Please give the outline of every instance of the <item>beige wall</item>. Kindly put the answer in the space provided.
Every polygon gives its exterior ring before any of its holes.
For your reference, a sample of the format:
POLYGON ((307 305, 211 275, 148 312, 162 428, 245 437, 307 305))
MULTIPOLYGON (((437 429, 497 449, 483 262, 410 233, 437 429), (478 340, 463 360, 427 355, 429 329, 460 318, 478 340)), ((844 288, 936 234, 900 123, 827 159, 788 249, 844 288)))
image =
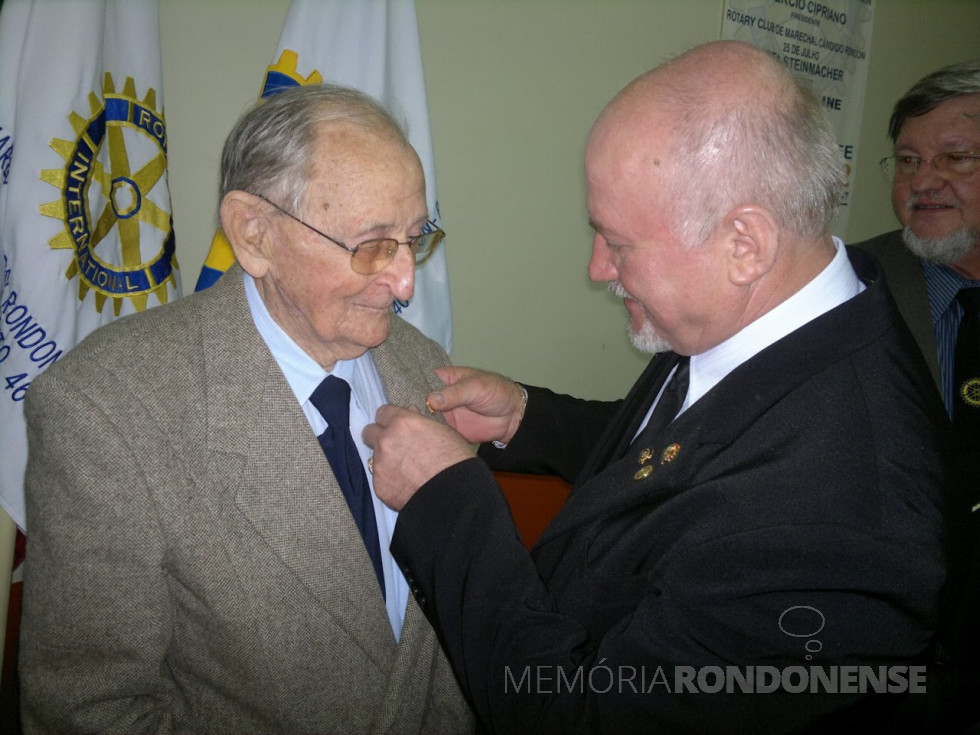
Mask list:
MULTIPOLYGON (((443 222, 447 233, 455 329, 454 362, 496 369, 519 379, 587 397, 621 397, 647 361, 629 346, 622 305, 586 277, 591 238, 585 212, 581 156, 585 134, 603 104, 630 79, 683 48, 720 37, 723 0, 417 0, 443 222)), ((162 0, 161 25, 173 209, 185 294, 192 290, 214 228, 219 150, 235 118, 257 95, 264 70, 274 52, 289 0, 162 0)), ((848 240, 860 239, 894 227, 887 191, 872 163, 889 151, 885 130, 893 101, 916 79, 941 65, 979 56, 980 1, 975 0, 877 0, 875 9, 866 106, 861 136, 862 162, 855 184, 848 240)))

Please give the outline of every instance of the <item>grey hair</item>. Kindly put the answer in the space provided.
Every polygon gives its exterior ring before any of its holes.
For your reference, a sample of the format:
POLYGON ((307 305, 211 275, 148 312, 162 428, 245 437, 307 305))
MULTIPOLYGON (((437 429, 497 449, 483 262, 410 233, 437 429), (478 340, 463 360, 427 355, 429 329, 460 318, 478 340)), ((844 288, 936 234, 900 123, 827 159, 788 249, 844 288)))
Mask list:
POLYGON ((893 143, 897 141, 898 136, 906 120, 910 117, 918 117, 926 114, 948 99, 965 95, 980 93, 980 60, 972 60, 945 67, 926 76, 920 80, 896 103, 889 122, 888 133, 893 143))
POLYGON ((353 88, 331 83, 317 85, 303 85, 291 88, 260 100, 240 117, 226 141, 222 152, 219 200, 232 190, 241 190, 269 198, 299 210, 311 174, 313 146, 317 143, 317 130, 324 124, 344 123, 385 136, 410 148, 402 127, 384 106, 369 96, 353 88))
POLYGON ((691 247, 703 246, 728 210, 742 203, 756 202, 765 205, 780 226, 799 234, 813 236, 823 233, 840 208, 846 182, 846 165, 830 122, 816 94, 780 68, 783 89, 780 94, 720 110, 702 90, 693 92, 675 87, 672 93, 682 100, 678 158, 688 175, 674 176, 680 190, 675 193, 677 205, 674 224, 681 238, 691 247))

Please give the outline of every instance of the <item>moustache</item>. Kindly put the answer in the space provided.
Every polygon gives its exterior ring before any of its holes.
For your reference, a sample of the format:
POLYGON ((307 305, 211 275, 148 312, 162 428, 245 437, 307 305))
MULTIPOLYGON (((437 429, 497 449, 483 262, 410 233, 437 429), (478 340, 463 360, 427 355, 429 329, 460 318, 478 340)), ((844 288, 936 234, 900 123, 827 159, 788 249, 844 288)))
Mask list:
POLYGON ((607 288, 610 293, 619 298, 627 298, 635 300, 626 290, 619 281, 611 281, 607 283, 607 288))
POLYGON ((926 197, 924 194, 913 193, 906 199, 904 205, 907 210, 911 211, 915 206, 919 204, 920 200, 927 197, 929 205, 942 206, 955 206, 953 203, 944 201, 933 196, 926 197))

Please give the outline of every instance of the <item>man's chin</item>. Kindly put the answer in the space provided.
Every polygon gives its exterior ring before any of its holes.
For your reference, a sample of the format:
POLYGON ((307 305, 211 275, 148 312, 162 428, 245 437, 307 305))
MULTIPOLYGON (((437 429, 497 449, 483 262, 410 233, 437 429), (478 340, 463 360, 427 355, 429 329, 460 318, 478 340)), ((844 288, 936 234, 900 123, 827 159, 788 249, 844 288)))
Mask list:
POLYGON ((639 330, 634 329, 631 323, 627 323, 627 332, 634 347, 641 352, 653 355, 670 351, 672 348, 665 338, 654 331, 649 322, 645 322, 639 330))
POLYGON ((366 350, 375 348, 379 346, 387 339, 390 332, 393 314, 390 309, 385 312, 380 312, 372 315, 370 320, 366 319, 362 322, 360 330, 355 341, 366 350))
POLYGON ((919 237, 908 225, 903 229, 902 238, 907 247, 912 253, 925 260, 944 265, 949 265, 961 259, 975 247, 980 246, 980 231, 967 227, 961 229, 940 237, 919 237))

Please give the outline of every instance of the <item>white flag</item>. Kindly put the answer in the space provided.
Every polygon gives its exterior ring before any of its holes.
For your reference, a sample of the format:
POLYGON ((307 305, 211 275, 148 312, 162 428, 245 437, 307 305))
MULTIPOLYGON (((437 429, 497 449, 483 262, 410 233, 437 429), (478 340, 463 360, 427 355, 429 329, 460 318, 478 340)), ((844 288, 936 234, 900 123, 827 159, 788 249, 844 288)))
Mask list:
POLYGON ((24 528, 23 478, 26 459, 26 437, 21 404, 32 379, 94 329, 117 316, 141 310, 179 296, 166 165, 166 129, 164 119, 157 0, 4 0, 0 14, 0 237, 3 273, 0 309, 0 503, 17 524, 24 528))
MULTIPOLYGON (((420 157, 425 174, 427 201, 433 224, 441 226, 436 186, 434 160, 415 6, 414 0, 292 0, 276 52, 268 69, 261 96, 267 96, 290 86, 331 81, 357 88, 382 102, 406 125, 408 138, 420 157)), ((452 320, 445 252, 440 248, 417 270, 415 294, 410 302, 396 302, 394 310, 449 352, 452 345, 452 320)), ((214 242, 197 286, 198 290, 209 285, 229 266, 234 257, 220 235, 214 242)))

